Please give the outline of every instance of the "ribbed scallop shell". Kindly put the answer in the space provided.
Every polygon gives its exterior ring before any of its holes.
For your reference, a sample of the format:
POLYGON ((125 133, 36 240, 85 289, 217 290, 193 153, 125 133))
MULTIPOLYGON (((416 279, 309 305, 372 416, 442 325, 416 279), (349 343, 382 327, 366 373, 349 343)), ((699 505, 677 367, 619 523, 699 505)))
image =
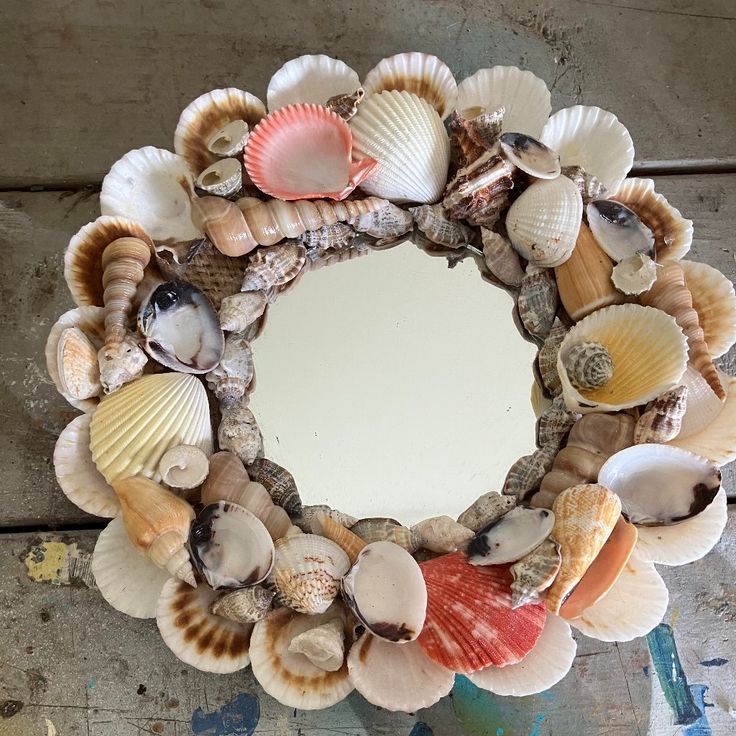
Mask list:
POLYGON ((529 71, 523 71, 513 66, 495 66, 491 68, 481 69, 458 84, 458 93, 456 108, 461 113, 469 108, 482 108, 482 112, 490 112, 503 106, 505 110, 503 121, 503 131, 524 133, 538 139, 551 111, 551 95, 544 82, 529 71))
POLYGON ((129 218, 138 224, 157 242, 177 242, 200 238, 203 234, 192 224, 190 198, 193 191, 193 178, 186 161, 181 157, 167 150, 148 146, 132 150, 115 162, 103 180, 100 196, 101 214, 129 218))
POLYGON ((209 455, 213 446, 208 402, 206 392, 201 382, 191 374, 168 373, 143 377, 125 386, 101 402, 92 418, 90 446, 95 463, 102 474, 109 483, 117 479, 135 475, 143 475, 157 482, 161 480, 159 465, 162 456, 170 448, 183 444, 198 446, 209 455))
POLYGON ((268 110, 271 112, 288 105, 300 103, 309 103, 324 105, 330 98, 340 94, 354 93, 360 85, 359 75, 342 61, 323 54, 318 55, 304 55, 287 61, 272 77, 268 85, 267 98, 268 110))
POLYGON ((633 165, 634 157, 634 147, 630 134, 614 114, 597 107, 577 105, 557 111, 546 123, 541 134, 541 141, 560 154, 562 166, 580 165, 588 174, 596 176, 612 193, 616 193, 633 165))
POLYGON ((355 154, 375 158, 379 164, 362 183, 361 188, 368 193, 397 203, 414 202, 429 204, 439 201, 445 185, 450 154, 449 139, 439 116, 429 103, 408 92, 386 91, 368 97, 350 121, 355 154))
POLYGON ((60 434, 55 446, 53 458, 55 475, 60 487, 69 500, 85 512, 101 517, 112 518, 120 511, 120 505, 116 494, 95 466, 90 449, 90 430, 91 414, 84 414, 73 419, 60 434))
POLYGON ((584 318, 569 331, 562 343, 558 356, 558 368, 566 403, 569 409, 582 413, 594 411, 613 411, 645 404, 676 385, 682 377, 687 366, 687 341, 680 328, 672 317, 659 310, 632 304, 606 307, 584 318), (608 350, 614 364, 614 375, 608 383, 598 389, 576 389, 571 383, 566 370, 566 357, 573 346, 585 341, 600 343, 608 350))
POLYGON ((410 92, 429 102, 444 120, 454 109, 457 97, 457 84, 452 73, 445 63, 434 55, 418 52, 404 52, 384 59, 368 72, 362 85, 367 95, 393 90, 410 92))
POLYGON ((213 138, 229 124, 236 121, 244 121, 252 128, 267 114, 262 101, 250 93, 230 87, 210 91, 201 95, 186 106, 179 118, 174 135, 174 151, 185 159, 192 173, 197 176, 221 157, 209 150, 213 138))
POLYGON ((570 256, 574 248, 582 220, 583 208, 581 195, 574 183, 566 177, 559 176, 555 179, 536 181, 516 200, 509 210, 506 217, 506 228, 512 244, 522 257, 539 266, 557 266, 565 262, 570 256))

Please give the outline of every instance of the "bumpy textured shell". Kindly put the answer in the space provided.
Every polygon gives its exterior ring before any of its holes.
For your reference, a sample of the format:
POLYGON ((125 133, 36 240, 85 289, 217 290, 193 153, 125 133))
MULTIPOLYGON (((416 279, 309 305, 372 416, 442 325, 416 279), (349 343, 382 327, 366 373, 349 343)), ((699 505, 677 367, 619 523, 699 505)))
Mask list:
POLYGON ((286 283, 296 277, 303 267, 306 260, 306 251, 304 247, 295 243, 287 243, 287 244, 260 249, 250 257, 248 266, 245 271, 242 287, 242 291, 264 291, 286 283))
POLYGON ((524 271, 522 267, 520 258, 507 239, 489 229, 481 227, 484 261, 486 266, 492 275, 508 286, 519 287, 524 276, 524 271))
POLYGON ((242 164, 238 159, 226 158, 215 162, 206 168, 197 178, 195 182, 196 186, 210 194, 223 197, 230 197, 239 193, 243 186, 243 171, 242 164))
POLYGON ((529 455, 522 456, 510 468, 504 481, 503 493, 516 496, 522 498, 538 489, 544 476, 550 469, 555 456, 556 446, 539 448, 529 455))
POLYGON ((261 291, 237 293, 222 300, 220 307, 219 316, 221 327, 224 331, 239 333, 243 332, 263 315, 267 305, 267 298, 265 293, 261 291))
POLYGON ((361 86, 354 92, 334 95, 327 100, 325 106, 343 119, 348 121, 356 114, 357 110, 365 95, 365 91, 361 86))
POLYGON ((571 347, 565 359, 565 365, 571 384, 579 389, 593 389, 605 386, 613 376, 614 370, 614 365, 609 352, 604 346, 598 343, 585 341, 571 347))
POLYGON ((537 443, 539 447, 549 448, 553 447, 559 448, 568 434, 575 422, 580 419, 580 415, 568 410, 564 402, 564 397, 556 396, 550 405, 539 416, 537 427, 537 443))
POLYGON ((542 339, 546 338, 554 323, 558 302, 558 290, 553 273, 549 270, 532 271, 528 270, 522 280, 517 300, 517 306, 520 318, 527 332, 536 337, 542 339))
POLYGON ((471 530, 476 532, 502 516, 516 506, 516 497, 509 495, 504 495, 497 492, 489 492, 479 497, 474 503, 458 516, 457 522, 471 530))
POLYGON ((682 425, 682 419, 686 411, 688 390, 686 386, 679 386, 674 389, 664 393, 649 404, 646 410, 640 417, 635 428, 634 439, 635 443, 662 443, 673 439, 678 435, 682 425))
POLYGON ((462 223, 449 219, 445 216, 443 206, 439 204, 435 204, 409 208, 419 229, 434 243, 451 247, 459 247, 470 242, 473 236, 473 231, 462 223))
POLYGON ((227 407, 231 406, 243 396, 254 378, 254 364, 249 341, 240 333, 231 333, 226 338, 224 352, 217 366, 205 375, 208 385, 220 403, 227 407))
POLYGON ((572 180, 578 188, 581 194, 584 206, 594 199, 604 198, 608 195, 608 190, 605 186, 596 176, 589 174, 580 166, 561 166, 561 174, 572 180))
POLYGON ((548 539, 512 565, 510 569, 513 579, 511 586, 512 604, 514 608, 539 599, 539 593, 547 589, 552 583, 559 570, 562 561, 558 543, 552 540, 548 539))
MULTIPOLYGON (((485 152, 491 150, 497 144, 501 134, 505 109, 502 106, 493 111, 479 114, 474 117, 468 118, 455 111, 448 122, 448 128, 450 132, 451 162, 455 167, 460 168, 464 167, 476 160, 485 152)), ((470 113, 477 112, 471 109, 470 113)))
POLYGON ((329 225, 323 227, 318 230, 306 232, 298 238, 299 242, 307 248, 323 251, 329 249, 335 249, 335 250, 349 246, 350 242, 356 237, 356 231, 350 226, 342 222, 329 225))
POLYGON ((275 593, 259 585, 255 585, 245 588, 234 590, 215 600, 212 605, 211 612, 217 615, 239 623, 254 623, 264 618, 270 610, 275 593))
POLYGON ((557 371, 557 357, 561 343, 567 333, 567 329, 558 318, 555 318, 553 325, 545 339, 543 344, 539 350, 537 357, 537 364, 542 381, 547 392, 555 396, 560 394, 562 390, 562 386, 559 375, 557 371))
POLYGON ((402 547, 412 554, 420 547, 422 541, 417 534, 410 529, 402 525, 396 520, 384 518, 366 518, 358 521, 351 526, 350 530, 366 542, 389 541, 402 547))
POLYGON ((282 507, 290 514, 297 514, 303 508, 295 481, 291 473, 273 461, 260 457, 248 466, 248 473, 252 480, 264 486, 275 504, 282 507))
POLYGON ((261 433, 254 415, 247 405, 247 394, 228 406, 223 406, 221 412, 221 420, 218 430, 217 436, 220 449, 230 451, 236 454, 244 464, 248 465, 263 454, 263 443, 261 433))
POLYGON ((411 231, 413 227, 413 218, 411 213, 389 202, 384 206, 376 210, 350 219, 349 222, 356 232, 365 233, 373 238, 390 239, 397 238, 411 231))

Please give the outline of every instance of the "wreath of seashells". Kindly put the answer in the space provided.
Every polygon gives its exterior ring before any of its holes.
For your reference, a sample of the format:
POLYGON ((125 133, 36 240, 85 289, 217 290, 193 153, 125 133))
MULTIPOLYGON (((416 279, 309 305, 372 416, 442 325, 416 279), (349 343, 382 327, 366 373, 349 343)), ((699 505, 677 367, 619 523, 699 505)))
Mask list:
POLYGON ((632 139, 613 113, 580 105, 551 114, 550 93, 539 78, 513 67, 484 68, 458 85, 446 65, 430 54, 406 53, 382 60, 363 80, 344 63, 322 55, 292 59, 273 76, 264 103, 235 88, 210 91, 186 106, 175 131, 174 153, 151 147, 130 151, 112 166, 101 187, 101 217, 79 230, 65 252, 65 277, 77 307, 62 315, 47 338, 47 367, 60 393, 82 413, 61 433, 53 456, 57 478, 67 497, 87 513, 113 518, 96 543, 92 568, 101 593, 113 607, 133 617, 155 617, 165 643, 179 659, 204 671, 227 673, 250 665, 265 691, 289 707, 311 709, 334 705, 355 688, 374 705, 407 712, 431 705, 450 691, 457 672, 496 694, 521 696, 549 688, 569 671, 577 648, 569 627, 603 641, 625 641, 645 634, 664 617, 669 594, 654 564, 679 565, 701 558, 717 543, 726 522, 726 499, 717 467, 736 457, 736 379, 717 370, 712 361, 736 342, 736 298, 731 282, 711 266, 686 260, 694 228, 646 179, 626 178, 634 158, 632 139), (515 293, 522 327, 539 346, 534 394, 539 448, 511 466, 501 493, 487 492, 457 518, 435 517, 408 529, 393 519, 357 519, 327 507, 302 505, 293 476, 263 456, 261 436, 247 400, 255 376, 249 344, 262 330, 268 307, 304 272, 407 240, 450 261, 473 256, 485 278, 515 293), (199 374, 217 398, 221 417, 215 442, 207 392, 199 374))

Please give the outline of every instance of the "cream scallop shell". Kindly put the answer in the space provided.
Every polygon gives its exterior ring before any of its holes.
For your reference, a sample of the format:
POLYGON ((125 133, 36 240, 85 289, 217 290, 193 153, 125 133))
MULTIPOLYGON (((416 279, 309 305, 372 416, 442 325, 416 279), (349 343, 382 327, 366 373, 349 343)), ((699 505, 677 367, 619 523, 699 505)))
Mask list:
POLYGON ((558 352, 557 365, 567 408, 584 414, 593 411, 615 411, 645 404, 678 384, 686 370, 688 352, 686 338, 673 318, 658 309, 632 304, 610 306, 599 310, 581 320, 566 335, 558 352), (572 385, 566 369, 566 358, 571 349, 582 342, 594 342, 604 346, 613 360, 613 377, 606 385, 594 389, 577 389, 572 385))
POLYGON ((597 107, 577 105, 559 111, 552 115, 544 126, 541 136, 541 141, 559 153, 562 166, 581 166, 587 174, 595 175, 611 193, 616 193, 633 165, 634 157, 634 147, 630 134, 614 114, 597 107))
POLYGON ((213 450, 212 432, 207 395, 202 383, 192 374, 166 373, 139 378, 103 400, 92 417, 90 446, 95 464, 108 482, 135 475, 141 475, 158 482, 162 481, 159 469, 160 460, 167 450, 182 444, 197 446, 209 455, 213 450))
POLYGON ((268 111, 272 112, 288 105, 299 103, 310 103, 323 105, 334 95, 354 93, 360 85, 359 75, 342 61, 323 54, 317 55, 304 55, 287 61, 272 77, 268 86, 267 97, 268 111))
POLYGON ((366 193, 384 198, 396 203, 416 202, 430 204, 438 201, 444 190, 449 162, 450 148, 448 135, 439 116, 429 103, 409 92, 385 91, 365 99, 355 116, 349 122, 353 137, 353 150, 355 155, 373 157, 379 164, 360 185, 366 193))
POLYGON ((100 196, 100 208, 103 215, 115 215, 128 218, 138 223, 156 242, 176 242, 202 238, 202 233, 192 224, 190 198, 193 191, 193 178, 187 162, 180 156, 169 151, 150 146, 132 150, 115 162, 103 180, 100 196))
POLYGON ((544 82, 529 71, 524 71, 512 66, 495 66, 491 68, 481 69, 458 84, 458 93, 456 109, 461 113, 469 108, 481 108, 486 112, 491 112, 503 106, 505 110, 503 118, 502 131, 524 133, 538 139, 551 111, 551 95, 544 82))

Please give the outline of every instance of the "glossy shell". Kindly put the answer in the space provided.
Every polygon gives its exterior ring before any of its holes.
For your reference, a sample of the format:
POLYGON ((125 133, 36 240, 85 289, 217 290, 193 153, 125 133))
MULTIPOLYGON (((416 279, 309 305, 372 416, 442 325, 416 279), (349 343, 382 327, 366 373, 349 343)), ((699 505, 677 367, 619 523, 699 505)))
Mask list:
POLYGON ((506 158, 519 169, 538 179, 553 179, 559 176, 561 171, 559 154, 552 150, 536 139, 522 133, 508 132, 502 134, 500 138, 500 146, 506 158))
POLYGON ((654 236, 650 229, 644 225, 637 215, 631 209, 620 203, 612 200, 601 199, 591 201, 586 207, 586 213, 589 226, 599 245, 608 256, 618 263, 626 258, 640 253, 650 256, 654 255, 654 236))

